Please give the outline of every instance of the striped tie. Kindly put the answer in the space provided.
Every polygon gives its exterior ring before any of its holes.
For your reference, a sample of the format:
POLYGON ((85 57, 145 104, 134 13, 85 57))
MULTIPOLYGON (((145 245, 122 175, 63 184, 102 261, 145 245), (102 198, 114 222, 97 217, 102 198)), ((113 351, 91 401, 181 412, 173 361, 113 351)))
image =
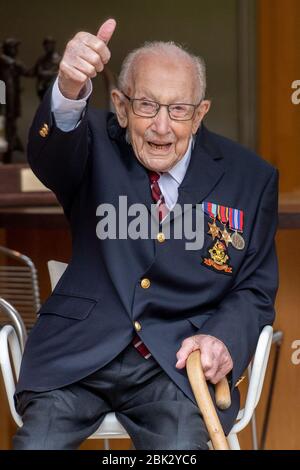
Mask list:
MULTIPOLYGON (((168 209, 165 203, 164 197, 160 189, 158 182, 160 175, 153 171, 148 171, 149 178, 150 182, 150 186, 153 200, 156 202, 158 218, 160 224, 168 213, 168 209)), ((134 346, 145 359, 148 359, 152 355, 146 346, 136 334, 132 342, 134 346)))
POLYGON ((160 176, 157 172, 151 171, 148 172, 149 175, 151 191, 154 202, 156 202, 157 211, 159 222, 160 224, 164 219, 169 211, 166 205, 164 197, 160 189, 158 182, 160 176))
POLYGON ((132 342, 134 347, 135 347, 140 354, 146 359, 149 359, 152 355, 146 346, 141 340, 138 335, 135 335, 135 336, 132 342))

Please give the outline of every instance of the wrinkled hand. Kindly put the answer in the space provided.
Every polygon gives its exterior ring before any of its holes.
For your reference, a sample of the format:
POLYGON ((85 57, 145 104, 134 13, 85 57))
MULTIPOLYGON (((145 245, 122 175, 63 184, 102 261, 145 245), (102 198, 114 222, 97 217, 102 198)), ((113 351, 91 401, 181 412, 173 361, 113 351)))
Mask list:
POLYGON ((181 348, 176 352, 177 359, 176 368, 181 369, 185 367, 187 359, 190 353, 196 350, 200 350, 201 354, 201 362, 205 378, 215 385, 217 383, 229 373, 233 366, 233 362, 227 348, 223 342, 212 336, 200 334, 186 338, 182 343, 181 348))
POLYGON ((59 67, 58 82, 60 90, 65 97, 71 99, 76 99, 85 85, 89 78, 94 78, 98 73, 102 71, 105 65, 110 60, 111 54, 107 46, 108 42, 111 38, 116 26, 116 21, 113 19, 109 19, 101 25, 96 36, 86 32, 78 32, 68 43, 65 50, 59 67))

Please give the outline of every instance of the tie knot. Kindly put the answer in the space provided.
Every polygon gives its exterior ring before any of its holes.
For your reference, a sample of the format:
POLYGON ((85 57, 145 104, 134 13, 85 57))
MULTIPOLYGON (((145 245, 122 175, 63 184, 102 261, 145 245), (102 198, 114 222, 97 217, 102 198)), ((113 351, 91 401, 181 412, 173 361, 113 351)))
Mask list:
POLYGON ((151 184, 153 184, 157 182, 160 177, 160 176, 157 172, 153 171, 150 171, 149 169, 148 173, 151 184))

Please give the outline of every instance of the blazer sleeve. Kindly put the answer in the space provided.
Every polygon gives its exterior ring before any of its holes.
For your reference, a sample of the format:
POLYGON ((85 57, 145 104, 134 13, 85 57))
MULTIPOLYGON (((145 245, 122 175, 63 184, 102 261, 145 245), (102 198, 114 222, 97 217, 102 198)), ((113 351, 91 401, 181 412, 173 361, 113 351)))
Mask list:
POLYGON ((87 162, 89 147, 89 137, 87 113, 87 108, 82 118, 80 123, 74 130, 67 132, 62 131, 57 127, 53 113, 51 111, 51 105, 52 87, 50 87, 38 109, 29 132, 28 144, 27 149, 28 161, 34 173, 43 183, 43 184, 54 192, 66 212, 69 209, 73 198, 82 180, 87 162), (39 131, 46 125, 48 126, 48 133, 41 135, 39 131))
POLYGON ((274 308, 274 303, 278 285, 278 267, 274 240, 277 226, 278 212, 278 173, 274 168, 262 194, 256 216, 245 260, 230 291, 222 301, 213 315, 202 326, 198 334, 207 334, 218 338, 227 346, 233 361, 233 369, 231 375, 231 387, 235 386, 236 382, 248 365, 254 353, 261 330, 265 325, 273 323, 275 315, 274 308))

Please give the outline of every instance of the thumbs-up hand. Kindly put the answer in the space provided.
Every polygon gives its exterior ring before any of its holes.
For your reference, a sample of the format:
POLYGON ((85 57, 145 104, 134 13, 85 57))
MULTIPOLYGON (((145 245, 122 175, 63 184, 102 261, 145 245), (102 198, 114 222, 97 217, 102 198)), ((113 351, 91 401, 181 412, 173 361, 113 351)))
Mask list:
POLYGON ((108 43, 111 38, 116 26, 116 21, 110 18, 101 25, 96 36, 86 32, 78 32, 68 43, 65 50, 59 67, 58 82, 61 93, 67 98, 72 99, 77 99, 81 91, 89 78, 94 78, 100 72, 101 72, 110 59, 111 55, 110 51, 107 46, 108 43))

